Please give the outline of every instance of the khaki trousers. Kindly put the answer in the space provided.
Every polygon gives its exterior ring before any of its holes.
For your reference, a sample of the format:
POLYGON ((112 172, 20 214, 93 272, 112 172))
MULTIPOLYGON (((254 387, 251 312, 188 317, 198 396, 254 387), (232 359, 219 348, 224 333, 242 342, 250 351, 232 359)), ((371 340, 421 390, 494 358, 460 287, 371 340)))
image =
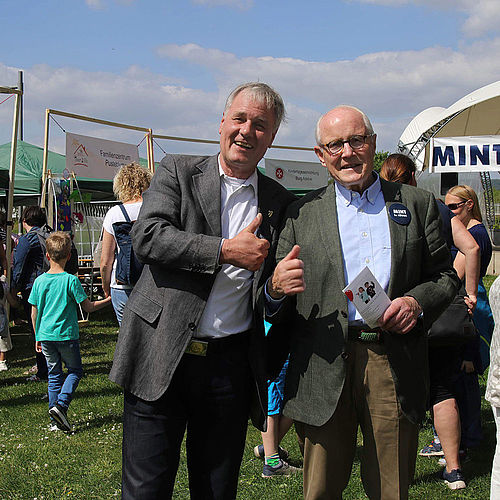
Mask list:
POLYGON ((363 436, 363 447, 361 463, 361 477, 365 491, 371 500, 407 499, 409 486, 414 474, 418 440, 418 426, 410 423, 402 413, 396 395, 395 387, 384 345, 370 342, 349 342, 347 346, 347 375, 338 405, 332 417, 326 424, 318 427, 296 422, 296 429, 304 445, 304 499, 309 500, 327 500, 342 499, 342 492, 348 484, 356 449, 357 429, 360 424, 363 436))

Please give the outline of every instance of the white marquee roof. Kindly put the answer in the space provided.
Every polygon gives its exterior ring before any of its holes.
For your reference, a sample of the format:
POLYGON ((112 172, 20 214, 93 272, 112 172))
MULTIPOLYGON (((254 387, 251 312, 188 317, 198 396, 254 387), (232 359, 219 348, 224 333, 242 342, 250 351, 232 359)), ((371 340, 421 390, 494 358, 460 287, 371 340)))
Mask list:
POLYGON ((462 98, 447 108, 437 107, 431 107, 421 112, 411 121, 403 132, 399 140, 399 147, 415 158, 418 168, 423 169, 428 165, 424 147, 431 137, 448 137, 467 136, 500 135, 500 80, 491 84, 476 90, 462 98))

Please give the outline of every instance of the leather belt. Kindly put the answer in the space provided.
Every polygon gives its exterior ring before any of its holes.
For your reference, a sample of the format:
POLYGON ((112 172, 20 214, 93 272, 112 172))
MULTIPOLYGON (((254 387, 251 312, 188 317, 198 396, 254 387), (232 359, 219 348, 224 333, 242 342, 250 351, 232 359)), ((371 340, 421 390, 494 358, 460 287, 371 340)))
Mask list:
POLYGON ((206 357, 206 356, 231 350, 248 344, 249 335, 252 330, 249 330, 244 332, 236 334, 232 334, 228 336, 220 338, 192 338, 185 349, 185 353, 200 356, 206 357))
POLYGON ((353 341, 364 342, 368 342, 383 343, 384 338, 382 329, 378 327, 374 328, 370 328, 370 327, 366 325, 364 326, 348 326, 348 339, 353 341))

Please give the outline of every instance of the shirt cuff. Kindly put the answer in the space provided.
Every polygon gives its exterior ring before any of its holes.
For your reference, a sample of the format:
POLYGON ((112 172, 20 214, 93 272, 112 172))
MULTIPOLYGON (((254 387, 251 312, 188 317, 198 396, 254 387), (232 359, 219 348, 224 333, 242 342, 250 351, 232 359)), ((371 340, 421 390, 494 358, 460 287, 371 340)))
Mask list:
POLYGON ((226 238, 221 238, 221 239, 218 251, 217 258, 217 264, 218 266, 222 266, 221 262, 220 264, 220 259, 222 248, 223 243, 225 239, 226 238))
POLYGON ((265 301, 265 312, 267 317, 271 317, 277 313, 281 307, 283 302, 286 297, 286 295, 279 299, 275 299, 271 297, 267 290, 268 284, 270 278, 269 277, 264 287, 265 301))

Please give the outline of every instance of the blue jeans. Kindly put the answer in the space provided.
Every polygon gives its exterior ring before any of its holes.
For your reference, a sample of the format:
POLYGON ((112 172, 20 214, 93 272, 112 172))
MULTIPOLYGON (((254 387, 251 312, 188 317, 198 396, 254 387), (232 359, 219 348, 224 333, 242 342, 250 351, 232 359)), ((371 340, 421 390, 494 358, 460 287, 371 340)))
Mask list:
POLYGON ((111 298, 116 317, 120 327, 122 319, 125 305, 133 289, 125 289, 111 288, 111 298))
POLYGON ((42 351, 47 361, 48 369, 48 386, 49 408, 52 408, 56 403, 67 409, 72 399, 74 393, 83 374, 80 351, 80 345, 79 340, 70 340, 66 341, 41 341, 42 351), (68 372, 66 378, 64 375, 62 365, 63 360, 68 372))

